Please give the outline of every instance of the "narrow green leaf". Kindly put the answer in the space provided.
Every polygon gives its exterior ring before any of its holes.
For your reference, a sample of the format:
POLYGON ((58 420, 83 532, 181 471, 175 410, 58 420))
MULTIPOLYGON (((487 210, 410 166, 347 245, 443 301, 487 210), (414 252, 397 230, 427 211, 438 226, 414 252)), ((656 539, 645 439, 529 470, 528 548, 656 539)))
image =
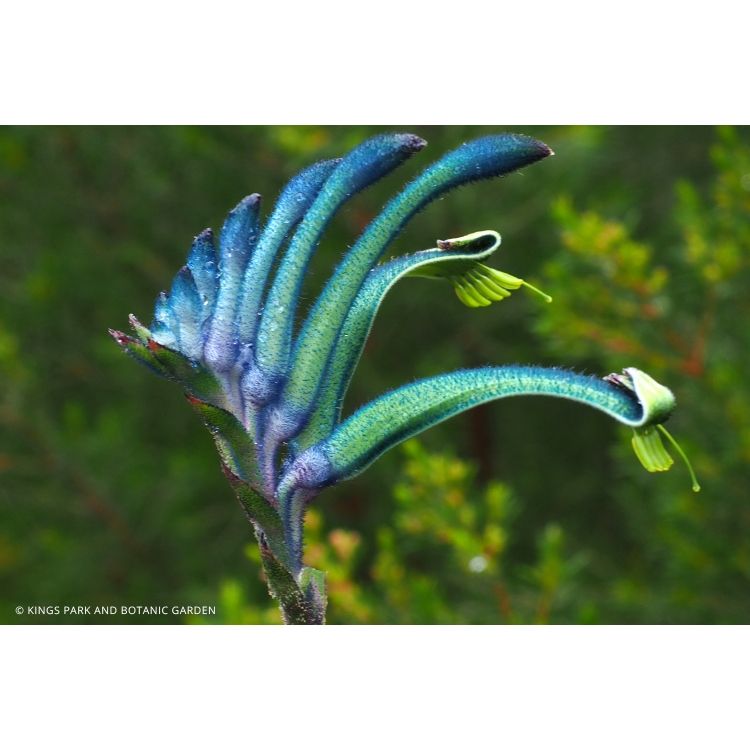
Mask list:
POLYGON ((306 600, 305 596, 291 573, 275 556, 271 550, 261 544, 261 559, 268 584, 269 592, 273 598, 277 599, 285 624, 301 625, 310 624, 311 608, 306 600))
POLYGON ((148 340, 152 338, 152 333, 147 327, 143 325, 135 315, 131 314, 129 316, 129 322, 133 330, 136 334, 138 338, 144 345, 148 345, 148 340))
POLYGON ((171 374, 162 364, 148 346, 138 339, 134 339, 120 331, 109 329, 110 334, 124 351, 135 360, 144 365, 157 374, 164 377, 174 380, 174 378, 171 374))
POLYGON ((258 487, 260 482, 256 457, 256 449, 253 437, 230 412, 187 394, 187 400, 203 421, 214 439, 223 462, 233 474, 243 481, 258 487))
POLYGON ((287 568, 291 568, 291 555, 286 544, 282 521, 276 509, 252 486, 233 473, 226 464, 222 464, 222 469, 247 517, 256 528, 263 536, 263 540, 276 556, 287 568))
POLYGON ((220 404, 224 402, 224 393, 221 385, 214 375, 206 368, 190 360, 178 352, 151 339, 147 345, 153 355, 172 378, 178 381, 193 395, 204 401, 220 404))

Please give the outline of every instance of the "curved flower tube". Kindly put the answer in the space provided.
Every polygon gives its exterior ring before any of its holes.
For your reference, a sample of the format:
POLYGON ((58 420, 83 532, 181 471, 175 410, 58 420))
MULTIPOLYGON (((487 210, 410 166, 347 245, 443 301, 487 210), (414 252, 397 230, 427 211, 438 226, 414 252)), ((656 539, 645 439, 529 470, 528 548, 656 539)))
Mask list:
MULTIPOLYGON (((501 238, 496 232, 489 230, 472 233, 464 237, 438 242, 436 248, 422 251, 399 257, 372 270, 354 301, 344 322, 325 374, 326 386, 322 391, 304 430, 295 442, 295 450, 302 450, 321 440, 332 431, 339 420, 344 397, 350 381, 365 345, 378 310, 388 292, 402 278, 413 275, 421 269, 449 265, 454 274, 475 266, 478 260, 486 258, 500 246, 501 238)), ((284 421, 283 412, 274 416, 284 421)))
POLYGON ((340 425, 325 439, 300 454, 290 465, 281 480, 277 494, 293 554, 301 554, 301 526, 305 503, 321 488, 357 476, 382 454, 407 439, 459 413, 489 401, 516 396, 550 396, 579 402, 599 410, 623 424, 635 428, 651 427, 667 419, 676 405, 670 390, 636 368, 626 368, 623 373, 633 388, 621 386, 618 375, 602 379, 553 368, 506 366, 459 371, 417 381, 395 389, 362 407, 340 425))

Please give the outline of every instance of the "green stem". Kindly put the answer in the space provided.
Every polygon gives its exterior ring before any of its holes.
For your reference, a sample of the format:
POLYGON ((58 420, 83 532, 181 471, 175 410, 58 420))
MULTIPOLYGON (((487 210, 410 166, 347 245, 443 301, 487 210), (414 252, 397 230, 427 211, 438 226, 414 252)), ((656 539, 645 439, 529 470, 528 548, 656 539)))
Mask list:
POLYGON ((271 596, 278 601, 285 624, 296 625, 320 625, 325 623, 325 599, 315 596, 311 586, 306 586, 304 591, 287 568, 283 566, 268 548, 261 541, 260 546, 261 558, 271 596))

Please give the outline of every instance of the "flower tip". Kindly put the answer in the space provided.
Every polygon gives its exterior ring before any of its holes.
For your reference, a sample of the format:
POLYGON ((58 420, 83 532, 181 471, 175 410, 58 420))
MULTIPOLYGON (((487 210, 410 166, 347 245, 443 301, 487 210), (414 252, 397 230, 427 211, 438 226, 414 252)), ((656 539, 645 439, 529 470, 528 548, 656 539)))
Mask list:
POLYGON ((406 134, 402 135, 404 148, 411 153, 415 153, 422 150, 427 144, 426 140, 414 134, 406 134))
POLYGON ((440 250, 444 251, 459 250, 468 253, 474 252, 478 254, 492 252, 501 242, 501 237, 495 230, 481 230, 461 237, 436 241, 436 247, 440 250))
POLYGON ((243 198, 232 210, 229 214, 236 216, 243 213, 243 212, 256 210, 259 206, 261 199, 261 195, 257 193, 253 193, 243 198))
POLYGON ((546 143, 537 139, 526 136, 524 136, 527 140, 532 151, 535 155, 537 160, 543 159, 556 154, 546 143))
POLYGON ((552 303, 553 299, 552 297, 538 288, 529 283, 524 280, 521 284, 528 289, 542 298, 544 302, 548 304, 552 303))
POLYGON ((701 488, 691 463, 688 458, 687 455, 676 440, 662 424, 657 424, 656 427, 667 439, 680 456, 689 472, 691 479, 692 487, 692 491, 696 493, 700 492, 701 488))
POLYGON ((129 324, 141 342, 145 344, 151 336, 151 332, 147 327, 143 325, 135 315, 131 313, 128 317, 129 324))
POLYGON ((120 346, 126 346, 131 340, 129 336, 120 331, 113 329, 109 328, 108 331, 109 333, 120 346))
POLYGON ((556 155, 552 148, 542 141, 538 141, 540 148, 544 155, 544 158, 556 155))
POLYGON ((626 367, 620 374, 612 373, 603 379, 608 382, 630 393, 635 395, 644 412, 639 424, 642 427, 659 424, 667 419, 675 408, 675 397, 671 390, 642 371, 632 367, 626 367))
POLYGON ((241 481, 239 476, 233 472, 229 466, 223 461, 221 461, 221 469, 223 473, 228 480, 232 485, 236 485, 241 481))

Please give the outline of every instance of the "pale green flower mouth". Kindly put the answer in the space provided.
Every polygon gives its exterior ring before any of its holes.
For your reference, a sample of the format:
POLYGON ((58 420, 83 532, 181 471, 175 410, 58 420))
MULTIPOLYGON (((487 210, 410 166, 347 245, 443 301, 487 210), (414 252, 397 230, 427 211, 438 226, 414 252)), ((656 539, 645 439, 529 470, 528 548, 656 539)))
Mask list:
POLYGON ((693 492, 699 492, 701 488, 688 457, 675 439, 664 426, 662 422, 670 416, 675 404, 675 398, 671 391, 645 373, 635 368, 626 368, 622 374, 612 374, 604 378, 610 382, 636 394, 644 408, 644 423, 633 427, 634 434, 631 441, 634 452, 645 469, 650 472, 661 472, 669 470, 674 462, 663 443, 661 438, 662 434, 677 452, 685 463, 691 478, 693 492))
POLYGON ((436 258, 434 262, 421 264, 408 272, 407 276, 435 279, 447 279, 452 285, 458 299, 469 308, 486 307, 510 297, 512 292, 523 286, 542 297, 546 303, 551 303, 553 298, 526 281, 509 273, 497 270, 478 261, 487 257, 499 247, 501 240, 500 235, 490 229, 472 233, 463 237, 446 240, 437 240, 437 250, 454 253, 463 249, 467 254, 461 259, 449 260, 436 258), (471 257, 472 248, 475 256, 471 257))
POLYGON ((454 287, 457 296, 462 303, 469 307, 484 307, 507 298, 511 296, 511 292, 523 287, 540 296, 548 303, 552 303, 552 297, 524 280, 502 271, 490 267, 477 262, 471 269, 461 276, 450 276, 449 278, 454 287))

